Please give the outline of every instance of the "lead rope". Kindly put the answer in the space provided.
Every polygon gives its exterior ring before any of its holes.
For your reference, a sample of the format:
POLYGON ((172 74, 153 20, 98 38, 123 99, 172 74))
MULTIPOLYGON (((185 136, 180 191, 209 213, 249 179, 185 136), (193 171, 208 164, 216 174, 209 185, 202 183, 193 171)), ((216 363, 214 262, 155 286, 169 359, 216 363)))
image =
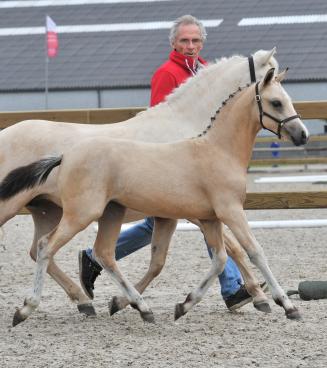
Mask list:
POLYGON ((187 59, 185 59, 185 63, 190 72, 191 72, 192 76, 195 76, 196 74, 194 70, 190 67, 187 59))

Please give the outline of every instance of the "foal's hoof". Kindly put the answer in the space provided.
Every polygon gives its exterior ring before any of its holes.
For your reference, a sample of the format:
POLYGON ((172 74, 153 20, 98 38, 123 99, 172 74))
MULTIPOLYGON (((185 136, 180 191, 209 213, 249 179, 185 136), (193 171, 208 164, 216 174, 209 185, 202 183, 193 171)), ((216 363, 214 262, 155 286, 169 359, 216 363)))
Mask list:
POLYGON ((92 304, 91 303, 88 303, 84 304, 78 304, 77 307, 80 313, 82 313, 86 315, 87 316, 95 316, 96 314, 96 312, 92 304))
POLYGON ((184 305, 183 303, 179 303, 175 305, 175 309, 174 318, 175 321, 181 317, 185 314, 186 314, 186 311, 184 309, 184 305))
POLYGON ((259 311, 265 313, 271 313, 271 309, 269 303, 265 301, 261 302, 253 303, 254 307, 259 311))
POLYGON ((285 313, 287 318, 293 320, 301 320, 302 318, 297 308, 295 306, 294 308, 286 311, 285 313))
POLYGON ((14 315, 13 320, 13 324, 12 322, 13 327, 14 327, 25 320, 27 317, 28 316, 23 316, 20 311, 21 310, 17 309, 14 315))
POLYGON ((109 309, 110 313, 110 317, 111 316, 120 310, 121 310, 121 307, 119 303, 119 298, 115 296, 114 296, 108 304, 109 309))
POLYGON ((140 314, 142 318, 145 322, 151 323, 155 323, 155 321, 154 316, 152 311, 150 310, 151 311, 140 312, 140 314))

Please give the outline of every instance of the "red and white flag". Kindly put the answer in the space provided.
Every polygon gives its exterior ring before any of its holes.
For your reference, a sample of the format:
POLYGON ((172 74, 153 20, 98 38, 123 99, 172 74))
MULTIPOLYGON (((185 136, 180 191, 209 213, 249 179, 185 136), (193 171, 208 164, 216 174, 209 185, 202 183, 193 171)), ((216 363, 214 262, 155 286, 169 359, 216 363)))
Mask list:
POLYGON ((47 54, 49 58, 53 58, 57 56, 58 50, 58 38, 56 28, 56 23, 48 16, 46 16, 46 27, 47 47, 47 54))

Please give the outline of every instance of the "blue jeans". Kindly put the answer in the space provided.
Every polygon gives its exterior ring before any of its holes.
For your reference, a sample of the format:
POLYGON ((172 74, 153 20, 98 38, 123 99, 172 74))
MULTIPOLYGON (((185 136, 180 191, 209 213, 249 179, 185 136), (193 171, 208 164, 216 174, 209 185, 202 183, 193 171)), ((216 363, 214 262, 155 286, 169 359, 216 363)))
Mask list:
MULTIPOLYGON (((121 232, 117 242, 115 255, 117 260, 121 259, 151 243, 151 241, 154 223, 154 218, 148 217, 143 222, 135 224, 133 227, 121 232)), ((238 291, 243 282, 242 277, 238 268, 232 259, 228 257, 225 267, 223 272, 218 276, 221 288, 221 294, 224 300, 238 291)), ((92 251, 92 248, 87 248, 86 251, 87 255, 95 262, 92 251)), ((210 249, 208 246, 208 252, 211 258, 212 257, 210 249)))

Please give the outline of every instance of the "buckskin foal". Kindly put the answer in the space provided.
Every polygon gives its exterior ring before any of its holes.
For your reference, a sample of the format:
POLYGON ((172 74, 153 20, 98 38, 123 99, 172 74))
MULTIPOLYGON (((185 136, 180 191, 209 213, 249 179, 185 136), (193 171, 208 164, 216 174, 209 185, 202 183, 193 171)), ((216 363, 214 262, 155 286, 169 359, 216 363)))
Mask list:
MULTIPOLYGON (((215 279, 223 270, 227 255, 223 240, 223 224, 228 226, 248 255, 252 263, 258 267, 268 284, 275 302, 284 308, 287 317, 291 319, 300 318, 300 314, 277 282, 269 267, 263 251, 251 231, 242 206, 246 195, 246 174, 256 135, 262 127, 290 140, 296 145, 306 144, 308 137, 308 131, 296 113, 289 97, 280 84, 285 72, 275 77, 271 68, 262 81, 242 90, 231 97, 217 113, 208 129, 198 137, 174 143, 159 144, 125 141, 101 137, 91 138, 77 144, 63 155, 42 160, 15 170, 7 176, 0 187, 0 197, 5 200, 27 188, 33 188, 37 194, 51 170, 59 165, 57 176, 63 214, 58 226, 39 240, 37 263, 32 295, 25 299, 24 306, 15 312, 14 325, 25 320, 39 304, 47 267, 54 254, 76 234, 98 219, 101 227, 104 221, 103 237, 95 245, 96 259, 118 284, 133 307, 137 309, 145 321, 153 322, 153 314, 141 295, 120 271, 115 260, 115 246, 126 208, 134 209, 156 217, 156 227, 164 227, 169 219, 190 218, 200 219, 202 230, 213 253, 212 267, 198 287, 188 295, 184 302, 176 305, 175 320, 185 314, 198 302, 215 279)), ((167 245, 155 244, 155 257, 167 249, 167 245)), ((111 313, 120 308, 113 304, 111 313)))

